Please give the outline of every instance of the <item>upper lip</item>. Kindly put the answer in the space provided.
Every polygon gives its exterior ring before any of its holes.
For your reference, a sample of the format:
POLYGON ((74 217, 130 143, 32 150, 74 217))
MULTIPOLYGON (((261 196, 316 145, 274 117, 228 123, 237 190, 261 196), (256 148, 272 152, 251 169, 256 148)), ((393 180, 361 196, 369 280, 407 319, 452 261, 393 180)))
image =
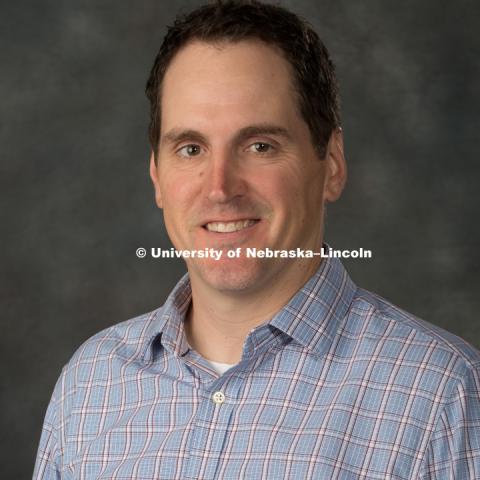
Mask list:
POLYGON ((211 219, 204 221, 200 223, 201 226, 205 226, 210 223, 229 223, 242 221, 251 220, 261 220, 257 217, 253 216, 242 216, 237 218, 219 219, 220 218, 211 219))

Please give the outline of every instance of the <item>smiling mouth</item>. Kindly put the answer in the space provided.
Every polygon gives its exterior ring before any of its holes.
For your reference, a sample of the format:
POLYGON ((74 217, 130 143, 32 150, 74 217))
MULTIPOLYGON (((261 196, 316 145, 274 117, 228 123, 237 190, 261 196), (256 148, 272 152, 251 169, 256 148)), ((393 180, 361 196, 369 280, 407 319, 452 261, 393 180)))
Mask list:
POLYGON ((230 233, 242 230, 251 226, 259 222, 259 219, 248 219, 246 220, 235 221, 229 222, 210 222, 205 225, 204 224, 204 228, 210 232, 225 233, 230 233))

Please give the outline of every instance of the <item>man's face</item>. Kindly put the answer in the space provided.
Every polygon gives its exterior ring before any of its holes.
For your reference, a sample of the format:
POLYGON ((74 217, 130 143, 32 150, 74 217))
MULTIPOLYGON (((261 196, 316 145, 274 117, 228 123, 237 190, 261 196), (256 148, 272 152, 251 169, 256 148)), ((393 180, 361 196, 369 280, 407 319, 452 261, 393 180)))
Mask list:
POLYGON ((319 251, 322 243, 323 207, 325 200, 335 200, 341 192, 345 172, 340 133, 331 136, 325 160, 319 159, 312 142, 308 126, 300 115, 292 86, 292 77, 289 64, 275 49, 256 40, 219 45, 197 42, 189 44, 175 56, 166 73, 163 84, 160 142, 157 165, 151 159, 151 175, 155 188, 157 205, 163 209, 165 224, 171 240, 177 250, 202 250, 211 248, 224 251, 221 259, 188 259, 187 264, 193 284, 222 291, 239 292, 257 291, 270 281, 280 282, 296 270, 309 268, 309 260, 293 259, 227 258, 227 250, 252 248, 277 250, 308 249, 319 251))

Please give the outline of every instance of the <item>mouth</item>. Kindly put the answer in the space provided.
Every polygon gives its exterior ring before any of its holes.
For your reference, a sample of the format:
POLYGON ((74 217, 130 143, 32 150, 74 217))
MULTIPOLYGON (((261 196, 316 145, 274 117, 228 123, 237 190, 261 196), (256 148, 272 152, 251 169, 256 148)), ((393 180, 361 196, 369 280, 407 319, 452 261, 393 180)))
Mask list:
POLYGON ((209 222, 202 226, 209 232, 222 233, 231 233, 243 230, 250 227, 254 225, 260 221, 259 219, 246 219, 242 220, 226 222, 209 222))

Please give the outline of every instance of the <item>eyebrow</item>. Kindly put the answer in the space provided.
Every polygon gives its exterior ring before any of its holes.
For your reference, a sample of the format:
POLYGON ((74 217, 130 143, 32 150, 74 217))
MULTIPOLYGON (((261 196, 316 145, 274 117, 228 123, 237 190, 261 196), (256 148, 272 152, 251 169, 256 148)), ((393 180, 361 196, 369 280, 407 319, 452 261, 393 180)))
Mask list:
MULTIPOLYGON (((268 135, 272 135, 284 137, 287 141, 293 139, 286 128, 272 124, 259 124, 244 127, 237 132, 234 137, 234 141, 238 143, 254 136, 268 135)), ((181 130, 181 129, 174 128, 161 136, 161 143, 176 144, 186 141, 196 141, 202 143, 207 143, 206 137, 200 132, 196 130, 190 129, 181 130)))

